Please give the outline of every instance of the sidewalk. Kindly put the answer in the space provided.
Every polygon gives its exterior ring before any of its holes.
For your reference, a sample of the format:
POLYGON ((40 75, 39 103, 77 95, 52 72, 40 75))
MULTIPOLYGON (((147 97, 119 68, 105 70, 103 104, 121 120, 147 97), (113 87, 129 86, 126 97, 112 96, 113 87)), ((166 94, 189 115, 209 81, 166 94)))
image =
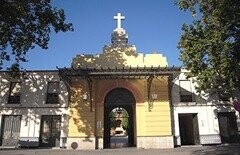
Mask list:
POLYGON ((240 155, 240 145, 238 144, 234 144, 232 145, 228 145, 206 146, 194 146, 182 147, 170 149, 141 149, 131 148, 115 149, 93 150, 77 150, 55 149, 4 149, 0 149, 0 155, 160 155, 212 155, 240 155))

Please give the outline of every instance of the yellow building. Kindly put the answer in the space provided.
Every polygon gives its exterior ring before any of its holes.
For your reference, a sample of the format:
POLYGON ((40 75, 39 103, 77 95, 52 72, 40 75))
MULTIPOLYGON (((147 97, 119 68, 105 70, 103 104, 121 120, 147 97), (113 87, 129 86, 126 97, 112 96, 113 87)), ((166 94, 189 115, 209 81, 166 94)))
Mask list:
POLYGON ((161 54, 156 53, 148 54, 138 53, 135 46, 128 44, 128 36, 126 32, 121 26, 121 20, 125 18, 119 13, 113 18, 117 20, 117 27, 113 32, 111 36, 111 44, 103 47, 103 52, 98 55, 78 55, 73 59, 71 68, 59 68, 59 74, 63 81, 67 84, 70 94, 69 100, 70 100, 67 148, 82 149, 111 148, 113 143, 118 147, 157 148, 170 148, 174 147, 173 136, 173 123, 171 103, 170 98, 171 80, 175 72, 181 71, 179 68, 169 67, 166 58, 161 54), (113 140, 110 134, 111 130, 110 116, 110 112, 117 108, 124 109, 128 114, 127 121, 128 119, 127 133, 126 137, 117 137, 113 140), (126 145, 118 145, 118 142, 121 143, 121 138, 125 140, 126 145))

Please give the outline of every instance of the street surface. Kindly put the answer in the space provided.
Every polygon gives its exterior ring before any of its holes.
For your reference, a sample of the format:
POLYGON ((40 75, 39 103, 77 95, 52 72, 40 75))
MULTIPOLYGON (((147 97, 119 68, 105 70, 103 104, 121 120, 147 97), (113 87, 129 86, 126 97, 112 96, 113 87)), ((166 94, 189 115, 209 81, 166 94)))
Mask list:
POLYGON ((12 149, 0 148, 0 155, 240 155, 240 144, 233 144, 231 145, 227 145, 205 146, 195 146, 181 147, 170 149, 145 149, 127 148, 115 149, 93 150, 77 150, 55 149, 12 149))

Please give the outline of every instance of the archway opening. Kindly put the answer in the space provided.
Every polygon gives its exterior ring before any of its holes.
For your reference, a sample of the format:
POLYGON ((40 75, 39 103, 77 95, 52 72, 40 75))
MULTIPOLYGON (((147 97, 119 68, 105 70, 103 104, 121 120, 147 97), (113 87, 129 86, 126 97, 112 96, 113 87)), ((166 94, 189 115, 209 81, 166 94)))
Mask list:
POLYGON ((135 99, 132 93, 128 90, 124 88, 115 88, 107 94, 105 98, 104 113, 104 148, 116 148, 129 147, 136 146, 134 141, 135 133, 134 135, 135 120, 134 122, 135 116, 135 99))
POLYGON ((128 145, 128 140, 129 122, 129 117, 128 113, 125 109, 120 107, 116 107, 111 111, 109 115, 110 133, 110 148, 114 148, 127 147, 128 145))

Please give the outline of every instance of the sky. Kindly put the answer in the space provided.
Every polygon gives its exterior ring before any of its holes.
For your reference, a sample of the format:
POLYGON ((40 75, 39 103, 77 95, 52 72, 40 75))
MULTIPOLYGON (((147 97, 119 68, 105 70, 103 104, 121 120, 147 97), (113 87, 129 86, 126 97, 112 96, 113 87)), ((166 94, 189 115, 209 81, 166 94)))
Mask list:
POLYGON ((102 53, 103 46, 111 43, 111 34, 118 24, 113 18, 118 12, 123 14, 126 18, 122 22, 122 26, 128 34, 128 43, 136 46, 138 53, 151 53, 156 52, 161 53, 167 58, 169 66, 182 66, 182 63, 179 59, 179 54, 180 50, 177 47, 181 34, 181 27, 183 23, 190 23, 193 19, 190 13, 179 10, 177 6, 174 4, 174 0, 53 0, 53 6, 64 9, 66 17, 66 21, 72 23, 74 27, 74 31, 65 33, 61 32, 56 34, 52 32, 47 51, 38 47, 28 52, 27 57, 29 61, 21 65, 28 70, 49 70, 56 69, 56 67, 71 67, 72 58, 79 54, 97 54, 102 53))

